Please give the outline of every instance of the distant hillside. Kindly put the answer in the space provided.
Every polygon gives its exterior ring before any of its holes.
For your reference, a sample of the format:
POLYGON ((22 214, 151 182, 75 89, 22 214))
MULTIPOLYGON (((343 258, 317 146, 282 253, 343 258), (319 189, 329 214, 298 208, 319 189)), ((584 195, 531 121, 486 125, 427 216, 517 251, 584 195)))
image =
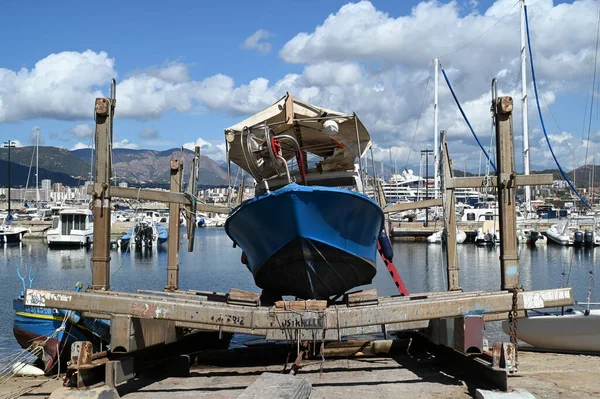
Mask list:
MULTIPOLYGON (((174 156, 179 157, 182 152, 178 147, 164 151, 127 149, 113 149, 113 171, 117 181, 126 181, 134 185, 144 185, 150 183, 156 185, 168 185, 170 172, 170 159, 174 156)), ((215 161, 204 155, 200 155, 200 164, 199 181, 201 185, 227 185, 227 173, 215 161)), ((194 153, 186 148, 183 152, 184 162, 184 182, 187 183, 194 153)), ((71 152, 74 156, 89 164, 91 156, 91 149, 79 149, 71 152)))
MULTIPOLYGON (((79 157, 74 155, 71 151, 62 148, 45 146, 39 146, 39 167, 47 170, 53 173, 60 173, 85 180, 89 178, 90 168, 89 159, 84 161, 79 157)), ((11 148, 11 162, 14 164, 20 164, 27 168, 26 173, 28 172, 32 159, 33 152, 35 147, 30 146, 11 148)), ((8 149, 4 148, 0 148, 0 160, 8 160, 8 149)), ((35 158, 33 158, 33 166, 35 169, 35 158)), ((42 174, 40 171, 40 179, 42 179, 42 174)), ((43 177, 47 179, 52 177, 43 177)))
MULTIPOLYGON (((61 183, 67 186, 78 186, 82 184, 82 181, 64 173, 50 171, 44 168, 39 168, 39 182, 44 179, 51 179, 53 183, 61 183)), ((20 165, 12 162, 12 153, 11 155, 11 185, 13 188, 26 187, 28 174, 29 170, 29 166, 20 165)), ((0 159, 0 187, 8 187, 8 162, 0 159)), ((33 169, 29 181, 29 188, 35 188, 35 172, 33 169)))

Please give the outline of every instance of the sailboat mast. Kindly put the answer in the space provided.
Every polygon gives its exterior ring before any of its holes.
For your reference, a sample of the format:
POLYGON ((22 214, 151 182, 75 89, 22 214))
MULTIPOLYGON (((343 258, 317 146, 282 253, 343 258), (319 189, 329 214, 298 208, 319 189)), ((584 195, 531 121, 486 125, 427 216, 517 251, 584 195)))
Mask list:
POLYGON ((438 122, 438 91, 439 65, 439 61, 437 57, 434 60, 434 198, 438 198, 438 192, 439 194, 438 186, 438 172, 439 150, 438 137, 439 133, 438 122))
MULTIPOLYGON (((521 99, 522 117, 523 145, 523 153, 524 175, 530 175, 530 160, 529 143, 528 120, 527 95, 527 76, 526 72, 527 64, 527 60, 526 56, 527 52, 527 36, 525 18, 525 0, 520 0, 521 34, 521 47, 520 51, 521 59, 521 87, 522 95, 521 99)), ((528 213, 531 209, 531 195, 530 186, 525 186, 525 198, 526 210, 528 213)))
POLYGON ((36 129, 36 183, 36 207, 39 207, 40 196, 39 191, 39 138, 40 130, 38 126, 36 129))

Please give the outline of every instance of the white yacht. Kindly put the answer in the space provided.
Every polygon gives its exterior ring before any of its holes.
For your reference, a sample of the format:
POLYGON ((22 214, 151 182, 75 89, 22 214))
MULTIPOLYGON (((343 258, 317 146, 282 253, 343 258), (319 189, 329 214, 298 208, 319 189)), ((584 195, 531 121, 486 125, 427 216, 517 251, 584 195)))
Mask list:
POLYGON ((47 241, 49 246, 65 246, 69 245, 86 246, 90 245, 93 241, 93 212, 87 208, 83 209, 72 209, 69 208, 61 210, 58 217, 55 221, 56 226, 47 232, 47 241))

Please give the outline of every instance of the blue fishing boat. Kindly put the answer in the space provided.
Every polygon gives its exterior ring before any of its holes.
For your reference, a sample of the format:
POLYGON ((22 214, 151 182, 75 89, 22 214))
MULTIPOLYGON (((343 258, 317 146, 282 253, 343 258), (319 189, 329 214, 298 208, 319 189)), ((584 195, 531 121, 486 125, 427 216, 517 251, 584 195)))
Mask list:
POLYGON ((269 294, 294 296, 305 299, 323 299, 342 294, 351 288, 370 283, 376 273, 377 244, 383 228, 384 216, 380 206, 362 193, 362 167, 354 163, 371 145, 370 136, 355 114, 348 115, 322 108, 299 101, 288 94, 269 108, 225 130, 228 147, 228 158, 253 176, 257 182, 256 197, 244 202, 232 211, 225 225, 226 234, 242 249, 242 261, 253 275, 256 284, 269 294))
MULTIPOLYGON (((77 341, 90 341, 93 345, 95 351, 106 350, 110 342, 110 326, 109 321, 83 317, 77 312, 67 310, 25 305, 23 293, 17 298, 13 299, 14 320, 13 325, 13 333, 20 346, 24 349, 32 350, 38 347, 42 347, 43 351, 34 351, 38 356, 38 364, 45 373, 52 373, 59 362, 64 364, 70 357, 71 344, 77 341)), ((28 269, 30 288, 35 276, 31 276, 31 269, 28 269)), ((77 283, 77 292, 82 288, 81 283, 77 283)), ((19 274, 25 287, 24 277, 19 274)))

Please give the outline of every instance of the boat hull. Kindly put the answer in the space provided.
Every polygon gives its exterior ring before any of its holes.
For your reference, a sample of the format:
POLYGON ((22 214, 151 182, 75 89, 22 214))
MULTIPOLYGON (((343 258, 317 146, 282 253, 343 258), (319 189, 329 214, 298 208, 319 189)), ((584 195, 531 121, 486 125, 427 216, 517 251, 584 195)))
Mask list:
POLYGON ((69 319, 64 321, 66 312, 62 310, 24 305, 23 299, 13 299, 13 308, 15 312, 13 324, 13 333, 20 346, 25 349, 33 345, 41 345, 44 349, 39 358, 45 373, 50 373, 58 361, 65 362, 70 358, 71 344, 77 341, 91 341, 98 351, 102 342, 105 346, 109 341, 110 332, 108 324, 92 319, 79 319, 76 324, 69 319), (64 324, 65 329, 59 329, 64 324))
POLYGON ((0 242, 9 244, 14 243, 18 243, 22 241, 23 237, 28 231, 27 229, 23 228, 12 228, 12 227, 8 230, 0 230, 0 242))
POLYGON ((65 246, 88 246, 92 244, 93 240, 93 232, 89 233, 75 234, 66 235, 47 233, 47 241, 48 245, 54 247, 65 246))
POLYGON ((383 226, 383 212, 377 204, 365 196, 348 190, 316 186, 309 187, 291 184, 280 189, 245 202, 232 213, 225 225, 225 229, 230 238, 241 247, 247 260, 247 265, 259 287, 276 294, 291 295, 306 299, 321 299, 341 294, 354 287, 370 283, 376 272, 377 240, 383 226))
MULTIPOLYGON (((518 338, 523 341, 537 348, 551 350, 567 351, 590 352, 600 352, 600 310, 591 310, 588 315, 580 311, 566 311, 564 315, 537 315, 525 318, 519 319, 518 324, 518 338)), ((508 324, 505 320, 503 323, 503 330, 508 333, 508 324)))

